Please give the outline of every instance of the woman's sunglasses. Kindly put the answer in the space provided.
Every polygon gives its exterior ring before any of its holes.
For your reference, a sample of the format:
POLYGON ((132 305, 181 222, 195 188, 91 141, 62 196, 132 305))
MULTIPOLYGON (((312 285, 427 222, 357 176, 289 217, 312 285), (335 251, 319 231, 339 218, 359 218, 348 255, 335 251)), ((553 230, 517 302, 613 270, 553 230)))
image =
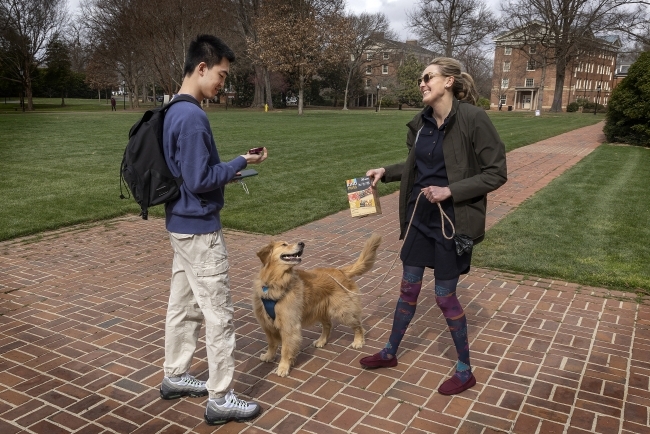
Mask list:
POLYGON ((420 86, 423 81, 427 85, 430 80, 431 79, 442 75, 440 74, 435 74, 430 72, 428 73, 427 73, 422 77, 418 79, 418 86, 420 86))

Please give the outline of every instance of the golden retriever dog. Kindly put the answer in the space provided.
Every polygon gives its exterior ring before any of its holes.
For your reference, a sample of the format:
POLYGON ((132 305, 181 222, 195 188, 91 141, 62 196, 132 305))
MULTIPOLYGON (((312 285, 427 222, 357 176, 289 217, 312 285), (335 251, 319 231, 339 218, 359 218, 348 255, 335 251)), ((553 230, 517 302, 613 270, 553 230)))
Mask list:
POLYGON ((374 265, 377 250, 381 242, 381 236, 373 234, 366 242, 360 255, 355 263, 339 268, 318 268, 308 271, 294 268, 300 263, 304 248, 304 243, 289 244, 285 242, 273 242, 262 248, 257 254, 263 264, 254 284, 252 302, 254 313, 267 338, 268 348, 259 358, 265 362, 273 362, 278 346, 281 345, 281 358, 277 371, 277 376, 286 377, 300 349, 302 341, 302 328, 318 322, 322 324, 322 335, 312 344, 319 349, 328 342, 333 320, 352 327, 355 334, 352 347, 359 350, 365 342, 364 336, 365 332, 362 326, 359 288, 352 279, 370 270, 374 265))

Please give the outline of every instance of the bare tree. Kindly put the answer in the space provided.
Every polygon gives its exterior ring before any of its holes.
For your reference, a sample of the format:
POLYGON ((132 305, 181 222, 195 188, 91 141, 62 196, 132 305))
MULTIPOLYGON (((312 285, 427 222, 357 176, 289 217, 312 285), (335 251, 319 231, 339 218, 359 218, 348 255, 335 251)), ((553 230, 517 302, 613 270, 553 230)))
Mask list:
POLYGON ((348 20, 352 37, 349 46, 346 48, 350 55, 349 59, 346 63, 347 76, 347 80, 345 88, 343 110, 348 110, 348 98, 350 82, 354 72, 359 70, 360 66, 364 60, 363 56, 371 47, 376 46, 380 43, 373 35, 382 34, 388 39, 395 38, 389 27, 389 22, 383 13, 369 14, 363 13, 357 16, 353 15, 348 16, 348 20))
POLYGON ((228 9, 221 7, 225 4, 219 0, 200 1, 196 0, 161 0, 154 2, 142 0, 142 4, 138 7, 138 16, 137 23, 139 34, 139 53, 147 62, 148 71, 152 71, 167 94, 171 94, 179 87, 182 80, 187 49, 191 41, 200 33, 208 33, 217 34, 226 40, 232 35, 228 23, 233 21, 228 9), (219 10, 223 12, 215 15, 213 10, 219 10))
POLYGON ((491 92, 492 77, 491 72, 493 61, 488 52, 485 50, 477 48, 469 48, 465 53, 462 60, 465 71, 472 76, 477 90, 480 96, 488 98, 491 92))
MULTIPOLYGON (((257 43, 259 36, 259 27, 255 24, 259 23, 262 4, 261 0, 230 0, 236 17, 236 28, 242 38, 257 43)), ((252 62, 255 74, 255 78, 254 83, 255 89, 253 97, 252 107, 260 107, 266 102, 271 109, 273 106, 271 91, 271 83, 269 71, 264 65, 256 51, 251 49, 249 44, 244 52, 252 62), (264 96, 266 92, 266 99, 264 96)))
POLYGON ((487 6, 484 0, 420 0, 414 10, 407 12, 408 24, 418 37, 421 43, 426 46, 435 47, 435 52, 441 52, 448 57, 453 57, 463 61, 465 54, 474 47, 487 44, 487 37, 495 32, 498 27, 497 19, 487 6))
POLYGON ((344 18, 342 0, 268 0, 263 6, 260 14, 255 23, 261 36, 255 41, 248 39, 249 49, 256 52, 259 57, 259 62, 270 70, 275 70, 295 75, 298 80, 299 97, 298 102, 298 113, 303 114, 305 85, 319 69, 328 63, 337 63, 345 56, 349 56, 345 49, 349 44, 348 40, 351 36, 347 22, 344 18))
POLYGON ((62 34, 68 18, 65 0, 0 0, 0 51, 1 55, 0 62, 6 67, 2 70, 9 71, 9 75, 1 78, 22 84, 27 101, 27 110, 33 110, 32 89, 32 75, 37 67, 43 63, 46 57, 46 48, 49 42, 62 34))
POLYGON ((114 88, 118 86, 118 78, 115 70, 111 66, 113 65, 107 65, 104 59, 99 56, 92 56, 87 63, 85 71, 85 81, 91 89, 94 89, 98 91, 98 100, 101 104, 101 89, 114 88))
POLYGON ((567 66, 580 51, 593 50, 598 41, 595 35, 626 27, 631 29, 642 25, 643 17, 635 16, 631 9, 624 7, 636 2, 635 0, 557 0, 553 1, 541 0, 502 0, 501 9, 504 17, 503 24, 509 29, 517 31, 521 46, 538 46, 536 55, 541 62, 543 76, 547 66, 555 64, 555 88, 551 111, 561 111, 563 90, 567 66))

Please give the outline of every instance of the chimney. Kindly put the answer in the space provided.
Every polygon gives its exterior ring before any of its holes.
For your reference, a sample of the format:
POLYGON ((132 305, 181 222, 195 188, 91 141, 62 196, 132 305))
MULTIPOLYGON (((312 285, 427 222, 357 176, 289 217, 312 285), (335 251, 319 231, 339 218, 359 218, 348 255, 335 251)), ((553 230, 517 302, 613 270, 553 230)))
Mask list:
POLYGON ((419 44, 418 45, 418 40, 406 40, 406 45, 418 46, 419 44))

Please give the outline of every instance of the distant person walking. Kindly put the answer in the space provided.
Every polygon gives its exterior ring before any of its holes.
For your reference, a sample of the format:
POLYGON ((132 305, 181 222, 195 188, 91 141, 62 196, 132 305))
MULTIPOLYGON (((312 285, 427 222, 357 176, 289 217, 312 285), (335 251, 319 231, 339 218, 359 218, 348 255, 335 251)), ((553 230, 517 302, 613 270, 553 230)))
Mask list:
POLYGON ((114 97, 112 95, 111 100, 111 109, 112 111, 116 111, 116 101, 114 97))

